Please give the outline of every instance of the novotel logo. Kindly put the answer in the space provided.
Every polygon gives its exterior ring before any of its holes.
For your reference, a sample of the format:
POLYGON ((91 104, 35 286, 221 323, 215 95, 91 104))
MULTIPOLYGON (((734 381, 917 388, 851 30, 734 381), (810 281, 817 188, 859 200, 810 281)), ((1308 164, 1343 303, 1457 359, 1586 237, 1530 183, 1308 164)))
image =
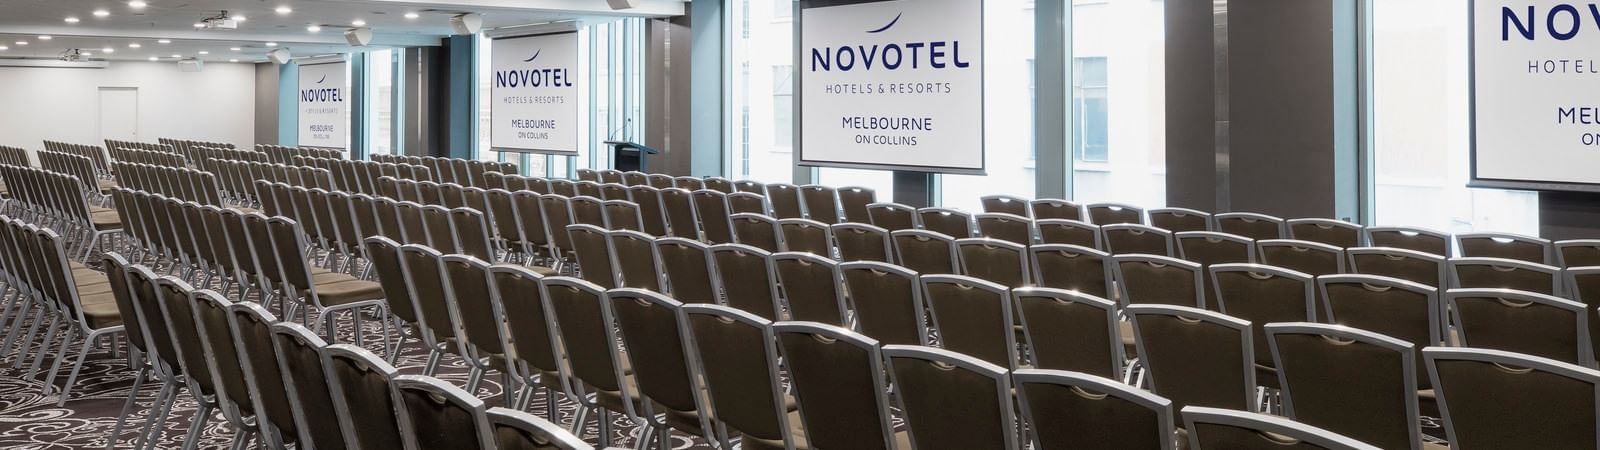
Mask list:
MULTIPOLYGON (((343 102, 342 93, 342 89, 336 88, 317 88, 315 89, 302 89, 300 92, 302 103, 335 102, 343 102)), ((323 84, 327 79, 327 75, 323 75, 315 84, 323 84)))
MULTIPOLYGON (((517 88, 524 87, 533 88, 546 87, 557 88, 574 87, 573 81, 568 68, 527 68, 526 69, 497 70, 494 75, 495 82, 494 87, 499 88, 517 88)), ((542 48, 526 59, 522 59, 523 63, 532 63, 542 54, 542 48)))
POLYGON ((1581 12, 1579 6, 1571 4, 1559 4, 1551 7, 1541 16, 1536 6, 1527 6, 1525 15, 1519 10, 1512 7, 1502 7, 1501 21, 1502 33, 1502 41, 1512 40, 1513 32, 1525 40, 1535 40, 1540 27, 1537 20, 1542 16, 1544 20, 1543 30, 1556 40, 1565 41, 1575 38, 1583 26, 1584 12, 1593 21, 1596 27, 1600 29, 1600 4, 1589 2, 1581 12))
MULTIPOLYGON (((843 72, 855 70, 899 70, 903 68, 914 69, 929 67, 933 69, 969 68, 971 62, 961 59, 961 40, 942 41, 916 40, 905 42, 891 41, 810 49, 811 60, 810 72, 836 70, 843 72)), ((870 35, 883 35, 897 24, 904 14, 900 13, 883 26, 864 32, 870 35)))

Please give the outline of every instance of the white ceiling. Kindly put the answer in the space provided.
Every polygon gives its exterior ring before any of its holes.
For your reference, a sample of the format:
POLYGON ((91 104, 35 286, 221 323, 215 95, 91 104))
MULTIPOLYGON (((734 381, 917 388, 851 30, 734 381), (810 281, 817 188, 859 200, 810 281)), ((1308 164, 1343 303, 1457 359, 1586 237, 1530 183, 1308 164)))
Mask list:
POLYGON ((439 45, 439 39, 453 34, 448 18, 465 12, 482 13, 484 29, 564 21, 595 23, 633 16, 658 17, 681 15, 685 9, 684 0, 640 0, 638 8, 613 11, 604 0, 147 0, 144 8, 132 8, 126 0, 4 0, 0 2, 0 47, 0 58, 53 58, 74 47, 93 54, 92 58, 116 60, 174 59, 172 55, 222 63, 236 58, 242 62, 264 62, 269 42, 288 49, 297 57, 354 51, 342 35, 360 19, 374 32, 371 48, 439 45), (201 19, 223 12, 246 17, 237 30, 221 31, 198 30, 193 25, 201 19), (285 15, 274 12, 281 5, 293 10, 285 15), (321 32, 308 32, 310 24, 322 26, 321 32), (94 16, 96 10, 108 11, 107 17, 94 16), (417 19, 405 19, 405 13, 417 13, 417 19), (64 21, 68 17, 78 18, 77 24, 64 21), (101 49, 109 47, 116 51, 108 54, 101 49), (160 38, 172 41, 167 44, 157 43, 160 38))

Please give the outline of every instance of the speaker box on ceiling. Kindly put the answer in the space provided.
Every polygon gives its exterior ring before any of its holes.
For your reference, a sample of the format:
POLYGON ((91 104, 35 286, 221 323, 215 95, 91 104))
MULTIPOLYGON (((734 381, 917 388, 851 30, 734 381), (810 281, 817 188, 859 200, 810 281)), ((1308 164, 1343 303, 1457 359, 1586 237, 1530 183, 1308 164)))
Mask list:
POLYGON ((203 65, 202 61, 192 58, 180 60, 178 63, 181 72, 201 72, 203 69, 203 65))
POLYGON ((353 46, 367 46, 371 41, 373 36, 372 29, 365 27, 364 27, 347 30, 344 35, 348 42, 353 46))
POLYGON ((287 64, 292 59, 291 53, 285 49, 279 48, 268 52, 267 55, 270 60, 275 63, 280 65, 287 64))
POLYGON ((482 26, 482 15, 474 13, 455 15, 450 20, 451 25, 456 34, 462 35, 469 34, 474 34, 481 30, 482 26))
POLYGON ((638 0, 607 0, 607 1, 612 9, 630 9, 636 7, 638 3, 638 0))

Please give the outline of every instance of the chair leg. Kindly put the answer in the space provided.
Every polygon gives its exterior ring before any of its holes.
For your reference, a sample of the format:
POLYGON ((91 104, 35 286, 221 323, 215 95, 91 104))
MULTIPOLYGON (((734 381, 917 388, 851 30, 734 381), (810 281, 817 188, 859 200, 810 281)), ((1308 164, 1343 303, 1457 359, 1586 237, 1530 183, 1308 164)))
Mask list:
POLYGON ((164 381, 161 393, 158 397, 157 403, 152 407, 152 413, 146 420, 145 428, 141 432, 139 443, 134 448, 154 448, 164 433, 164 428, 173 405, 176 401, 179 391, 176 380, 169 379, 164 381))
MULTIPOLYGON (((68 399, 68 395, 73 387, 78 376, 85 362, 87 356, 91 347, 88 341, 93 338, 88 338, 78 355, 66 382, 61 391, 58 403, 58 407, 63 406, 68 399)), ((54 376, 54 371, 52 371, 51 379, 53 380, 54 376)))
MULTIPOLYGON (((43 385, 43 394, 48 395, 49 391, 54 387, 53 383, 66 356, 67 351, 79 331, 72 323, 65 324, 67 329, 62 338, 61 343, 57 351, 43 385)), ((85 354, 92 348, 92 341, 86 336, 85 341, 81 349, 80 353, 85 354)), ((62 401, 64 404, 64 395, 62 401)))
POLYGON ((116 441, 120 436, 138 396, 141 387, 149 373, 149 367, 141 364, 135 375, 135 377, 127 398, 115 424, 113 430, 108 436, 107 450, 114 448, 116 441))
POLYGON ((602 407, 599 410, 598 418, 599 422, 598 425, 599 439, 603 447, 611 447, 613 442, 613 432, 612 415, 610 411, 602 407))
MULTIPOLYGON (((33 379, 42 363, 45 356, 49 351, 50 345, 54 340, 57 330, 57 326, 60 321, 60 315, 52 313, 52 317, 50 322, 46 329, 46 333, 44 339, 38 343, 39 347, 31 364, 26 372, 26 379, 33 379)), ((31 342, 24 342, 24 355, 26 355, 27 345, 31 342)))
POLYGON ((442 352, 436 347, 432 347, 430 350, 429 358, 425 367, 424 375, 433 376, 436 372, 442 356, 442 352))
POLYGON ((40 323, 43 319, 44 308, 40 305, 33 305, 31 301, 23 305, 23 310, 19 315, 12 328, 8 333, 2 348, 10 352, 14 341, 19 347, 15 354, 15 362, 12 369, 20 369, 26 357, 28 347, 34 336, 40 323), (26 312, 29 308, 34 308, 32 319, 28 321, 26 312), (28 323, 26 335, 19 334, 25 322, 28 323), (23 339, 19 342, 14 340, 19 337, 23 339))
MULTIPOLYGON (((364 333, 362 328, 363 324, 362 314, 360 308, 353 308, 351 310, 354 333, 353 340, 356 346, 364 348, 364 333)), ((324 314, 328 314, 325 309, 324 314)), ((331 328, 336 330, 336 327, 331 328)))
POLYGON ((212 406, 202 403, 191 421, 189 431, 184 440, 182 449, 187 450, 195 450, 198 445, 198 437, 212 417, 212 406))
POLYGON ((474 366, 469 371, 469 375, 465 390, 469 393, 476 395, 479 386, 485 374, 486 370, 481 367, 478 367, 476 361, 469 361, 469 364, 474 366))

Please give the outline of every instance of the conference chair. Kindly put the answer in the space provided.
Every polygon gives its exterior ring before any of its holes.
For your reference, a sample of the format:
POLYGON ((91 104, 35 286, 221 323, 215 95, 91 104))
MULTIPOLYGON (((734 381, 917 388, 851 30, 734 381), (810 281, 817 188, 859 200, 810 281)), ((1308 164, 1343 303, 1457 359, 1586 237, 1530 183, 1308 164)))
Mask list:
POLYGON ((424 371, 425 376, 434 374, 444 353, 452 353, 463 356, 467 355, 460 342, 461 333, 457 325, 461 323, 455 308, 448 302, 442 264, 443 253, 426 246, 409 244, 399 248, 400 267, 421 321, 413 326, 429 355, 424 371))
POLYGON ((1119 381, 1123 376, 1123 366, 1126 360, 1116 304, 1106 299, 1081 292, 1057 289, 1032 287, 1014 289, 1012 293, 1018 306, 1017 310, 1031 354, 1032 368, 1073 371, 1119 381))
POLYGON ((1258 380, 1263 386, 1278 387, 1274 363, 1263 327, 1267 323, 1290 322, 1315 322, 1317 317, 1314 276, 1271 266, 1254 264, 1219 264, 1209 267, 1209 274, 1216 304, 1216 310, 1226 315, 1248 321, 1251 325, 1252 340, 1255 344, 1254 363, 1261 374, 1258 380))
POLYGON ((647 185, 636 185, 629 188, 632 201, 638 205, 642 226, 642 231, 653 236, 667 236, 667 223, 665 206, 661 198, 660 190, 647 185))
POLYGON ((1597 446, 1596 391, 1600 384, 1600 371, 1547 359, 1497 350, 1431 347, 1423 350, 1429 373, 1437 390, 1438 404, 1451 448, 1583 448, 1597 446))
POLYGON ((500 371, 505 385, 501 390, 507 404, 512 404, 515 400, 511 386, 515 372, 505 365, 511 344, 509 336, 502 329, 506 316, 503 305, 492 300, 491 278, 489 273, 490 263, 469 255, 453 254, 443 256, 438 264, 443 273, 439 276, 443 282, 444 299, 454 310, 459 344, 463 351, 464 358, 470 367, 466 387, 468 391, 477 392, 480 382, 490 370, 500 371))
POLYGON ((1229 409, 1198 407, 1184 407, 1182 412, 1191 450, 1276 450, 1286 448, 1298 448, 1312 450, 1379 450, 1379 448, 1312 426, 1273 416, 1229 409))
POLYGON ((1417 227, 1376 226, 1366 228, 1365 234, 1367 245, 1374 247, 1388 247, 1415 251, 1435 255, 1445 259, 1455 255, 1451 250, 1452 238, 1448 233, 1417 227))
POLYGON ((1033 232, 1034 228, 1033 221, 1027 217, 1005 213, 982 213, 975 216, 978 232, 978 236, 983 237, 1003 240, 1023 245, 1029 245, 1033 243, 1033 232))
POLYGON ((838 188, 837 193, 841 210, 843 213, 840 222, 852 222, 865 223, 871 220, 871 215, 868 206, 876 202, 875 190, 870 188, 855 186, 838 188))
MULTIPOLYGON (((1177 232, 1174 237, 1180 258, 1200 264, 1203 271, 1220 264, 1255 263, 1257 252, 1255 241, 1245 237, 1226 233, 1202 231, 1177 232)), ((1217 302, 1210 278, 1205 277, 1203 286, 1208 305, 1215 311, 1217 302)))
POLYGON ((1115 254, 1146 254, 1166 256, 1173 256, 1177 254, 1174 236, 1170 231, 1134 223, 1118 223, 1100 226, 1101 234, 1104 241, 1104 251, 1115 254))
POLYGON ((732 429, 720 432, 719 443, 725 443, 732 432, 740 434, 742 448, 768 450, 792 450, 807 447, 799 415, 793 412, 790 398, 783 390, 778 363, 777 341, 770 321, 737 309, 718 305, 692 304, 681 308, 685 324, 683 328, 690 337, 686 357, 694 371, 704 377, 706 398, 711 407, 706 413, 713 423, 723 424, 732 429))
POLYGON ((1255 243, 1260 253, 1259 261, 1263 264, 1281 267, 1315 276, 1345 273, 1347 260, 1343 248, 1317 242, 1293 240, 1262 240, 1255 243))
POLYGON ((1177 233, 1185 232, 1214 231, 1212 215, 1202 211, 1184 208, 1171 207, 1148 210, 1149 225, 1177 233))
POLYGON ((645 414, 643 418, 649 429, 640 441, 649 441, 652 432, 662 450, 671 447, 670 436, 673 429, 717 442, 719 435, 711 424, 704 408, 706 404, 702 387, 689 362, 685 337, 687 320, 682 311, 683 304, 659 293, 623 287, 609 292, 607 305, 615 327, 626 349, 645 414))
POLYGON ((921 230, 899 230, 890 232, 899 264, 920 274, 960 274, 960 270, 954 238, 937 232, 921 230))
POLYGON ((829 258, 833 258, 833 239, 830 226, 822 222, 806 219, 780 219, 778 224, 781 235, 780 248, 785 251, 810 253, 829 258))
POLYGON ((1462 257, 1449 260, 1450 280, 1448 286, 1455 288, 1496 288, 1511 289, 1548 295, 1561 296, 1566 294, 1560 268, 1517 260, 1487 257, 1462 257))
POLYGON ((627 186, 617 183, 607 183, 601 185, 599 189, 600 199, 607 201, 627 201, 631 200, 630 193, 627 186))
POLYGON ((739 244, 720 244, 709 247, 709 252, 714 268, 716 292, 721 292, 725 300, 726 304, 774 321, 778 321, 783 310, 776 287, 773 272, 770 253, 755 247, 739 244))
POLYGON ((1255 403, 1256 383, 1253 365, 1254 353, 1249 322, 1210 311, 1180 306, 1138 304, 1125 307, 1124 314, 1130 318, 1141 363, 1146 369, 1148 385, 1155 394, 1170 399, 1175 406, 1205 406, 1249 410, 1255 403))
POLYGON ((1565 268, 1580 267, 1600 266, 1600 239, 1580 239, 1578 240, 1567 240, 1554 242, 1556 262, 1556 266, 1565 268))
POLYGON ((578 197, 582 196, 587 197, 591 197, 597 199, 601 199, 603 196, 600 183, 586 180, 581 180, 574 183, 576 195, 573 197, 578 197))
POLYGON ((737 192, 726 195, 730 214, 751 213, 764 215, 768 213, 764 197, 758 194, 743 192, 737 192))
POLYGON ((572 242, 578 264, 578 272, 582 279, 600 286, 604 289, 617 288, 615 261, 612 260, 612 253, 607 236, 607 231, 601 227, 585 224, 568 225, 566 230, 572 242))
POLYGON ((547 180, 549 184, 548 192, 542 191, 537 191, 547 195, 553 194, 568 197, 574 197, 579 195, 576 184, 573 180, 561 179, 552 178, 547 180))
POLYGON ((793 219, 804 218, 800 188, 793 185, 781 183, 766 184, 766 195, 772 209, 774 217, 778 219, 793 219))
POLYGON ((847 296, 855 314, 856 330, 887 345, 929 345, 929 334, 924 316, 926 312, 919 275, 915 272, 900 266, 879 262, 856 261, 840 263, 841 289, 847 296))
POLYGON ((574 258, 574 246, 569 234, 565 232, 569 225, 578 224, 569 198, 555 194, 547 194, 539 197, 540 208, 543 218, 544 228, 548 233, 550 245, 552 249, 552 257, 556 262, 555 266, 560 269, 566 266, 563 262, 574 258))
POLYGON ((1099 250, 1104 248, 1100 227, 1088 223, 1065 219, 1042 219, 1034 221, 1034 232, 1039 238, 1038 244, 1064 244, 1080 246, 1099 250))
POLYGON ((662 174, 649 174, 647 177, 647 184, 652 187, 659 189, 675 188, 673 176, 662 174))
POLYGON ((603 169, 596 171, 599 177, 597 182, 604 183, 621 184, 624 180, 624 172, 612 169, 603 169))
MULTIPOLYGON (((1145 224, 1145 212, 1143 208, 1127 204, 1113 203, 1095 203, 1083 206, 1088 222, 1102 226, 1116 224, 1145 224)), ((1070 217, 1049 217, 1053 218, 1066 218, 1071 219, 1070 217)))
POLYGON ((909 433, 895 431, 892 426, 880 342, 862 335, 842 328, 807 322, 778 322, 772 326, 783 359, 787 364, 791 382, 791 389, 798 403, 801 421, 810 448, 845 448, 875 450, 912 449, 909 433))
POLYGON ((421 334, 426 328, 415 300, 416 296, 412 294, 400 261, 400 252, 401 244, 384 236, 371 236, 364 241, 364 253, 368 255, 371 269, 383 292, 393 318, 400 320, 395 347, 391 349, 386 349, 389 361, 394 361, 399 355, 397 350, 406 338, 405 331, 409 328, 415 333, 417 338, 425 340, 421 334))
MULTIPOLYGON (((533 263, 542 258, 559 261, 560 256, 555 252, 551 239, 551 234, 545 220, 541 195, 534 191, 524 190, 512 193, 513 209, 515 216, 518 241, 523 247, 522 252, 529 256, 528 262, 533 263)), ((559 267, 558 263, 551 266, 559 267)))
POLYGON ((233 304, 212 291, 197 291, 180 280, 164 280, 158 282, 165 294, 162 303, 169 323, 183 324, 185 315, 193 330, 187 330, 180 336, 185 342, 185 352, 194 351, 200 359, 184 366, 185 373, 204 370, 215 383, 213 395, 214 406, 203 404, 192 421, 189 435, 185 439, 185 450, 197 448, 198 429, 204 429, 213 412, 220 411, 235 431, 234 440, 235 446, 259 436, 269 446, 278 445, 272 433, 265 433, 262 426, 267 423, 264 411, 259 409, 254 401, 255 394, 250 388, 240 354, 234 344, 234 333, 227 320, 227 308, 233 304))
POLYGON ((1589 335, 1591 340, 1591 348, 1596 348, 1596 354, 1600 356, 1600 316, 1597 316, 1597 310, 1600 305, 1600 267, 1586 266, 1566 268, 1563 272, 1569 298, 1585 305, 1589 335))
POLYGON ((664 211, 669 236, 696 240, 700 239, 700 225, 695 206, 695 201, 690 192, 676 188, 669 188, 658 191, 664 211))
POLYGON ((1547 265, 1554 264, 1556 259, 1554 246, 1552 241, 1536 237, 1507 233, 1484 232, 1459 234, 1454 237, 1461 257, 1489 257, 1509 259, 1547 265))
MULTIPOLYGON (((332 272, 314 272, 305 262, 307 257, 300 251, 307 246, 306 239, 299 226, 293 220, 281 217, 275 217, 267 220, 272 252, 276 254, 276 261, 282 277, 280 291, 286 306, 293 304, 306 308, 302 317, 302 323, 309 325, 312 310, 319 312, 319 319, 312 329, 320 333, 326 332, 332 341, 337 333, 335 321, 338 313, 349 311, 356 329, 361 329, 362 309, 375 308, 378 317, 388 317, 388 308, 382 287, 376 282, 357 279, 347 274, 332 272)), ((385 347, 388 347, 388 322, 383 320, 385 347)), ((355 345, 364 345, 363 333, 355 333, 355 345)), ((258 247, 257 253, 264 253, 265 247, 258 247)))
POLYGON ((490 432, 497 448, 504 449, 575 450, 595 450, 591 446, 556 423, 530 415, 519 410, 500 407, 488 408, 485 414, 491 428, 490 432))
POLYGON ((832 187, 812 184, 799 187, 799 191, 806 213, 807 218, 826 224, 832 224, 841 222, 839 209, 838 192, 832 187))
POLYGON ((1376 333, 1337 325, 1295 322, 1265 324, 1266 338, 1273 354, 1285 416, 1302 423, 1323 428, 1382 448, 1420 450, 1444 450, 1446 445, 1426 441, 1419 429, 1419 400, 1416 394, 1418 370, 1411 343, 1376 333))
MULTIPOLYGON (((557 420, 557 400, 554 394, 558 391, 566 393, 574 392, 560 373, 560 349, 547 305, 548 301, 542 281, 546 276, 518 265, 497 263, 488 269, 490 280, 488 299, 504 315, 504 334, 509 342, 505 363, 520 385, 512 396, 517 400, 509 404, 518 410, 526 410, 531 403, 536 390, 542 388, 545 393, 546 419, 557 420)), ((508 384, 502 388, 509 391, 514 388, 508 384)))
POLYGON ((1175 450, 1176 433, 1171 401, 1148 392, 1110 379, 1082 373, 1056 370, 1024 369, 1014 371, 1011 377, 1016 390, 1023 421, 1029 424, 1028 431, 1036 449, 1175 450))
POLYGON ((734 243, 750 245, 772 253, 782 252, 779 235, 779 226, 777 221, 768 216, 748 213, 738 213, 730 216, 734 243))
POLYGON ((980 203, 984 213, 1001 213, 1030 218, 1032 217, 1032 213, 1029 207, 1028 200, 1022 197, 1000 194, 995 195, 989 195, 980 197, 980 203))
POLYGON ((1112 269, 1120 291, 1119 303, 1125 306, 1136 304, 1161 304, 1200 308, 1205 309, 1204 281, 1205 273, 1200 264, 1192 262, 1158 255, 1136 254, 1120 254, 1110 257, 1112 269))
POLYGON ((959 239, 955 242, 959 264, 965 275, 993 282, 1009 288, 1032 286, 1033 278, 1030 273, 1027 247, 1022 244, 1001 240, 986 238, 959 239))
POLYGON ((637 386, 629 380, 617 342, 613 316, 608 295, 601 287, 582 280, 566 277, 546 277, 543 282, 550 311, 567 364, 560 368, 562 376, 577 394, 572 399, 578 402, 582 411, 572 424, 576 434, 581 434, 587 428, 587 416, 595 412, 601 447, 609 446, 613 439, 612 413, 621 413, 637 421, 640 416, 640 400, 637 386))
POLYGON ((1438 289, 1448 288, 1449 282, 1446 259, 1434 254, 1396 248, 1352 248, 1345 251, 1351 261, 1348 267, 1350 273, 1376 275, 1402 279, 1438 289))
POLYGON ((403 439, 408 448, 423 449, 447 448, 465 450, 492 450, 497 448, 485 415, 487 407, 482 400, 444 381, 432 377, 413 375, 401 375, 394 378, 391 383, 394 403, 398 408, 394 414, 401 425, 403 439))
POLYGON ((347 448, 354 450, 407 449, 405 437, 411 434, 408 421, 401 421, 397 416, 400 406, 392 394, 394 379, 399 376, 398 370, 375 355, 361 348, 349 345, 335 344, 322 348, 322 361, 339 428, 343 434, 347 448))
POLYGON ((739 180, 734 182, 735 190, 738 192, 747 192, 765 195, 766 193, 766 184, 758 181, 746 179, 744 180, 739 180))
POLYGON ((838 263, 828 258, 810 253, 794 252, 774 253, 769 259, 773 273, 773 281, 777 284, 779 293, 793 320, 816 322, 847 327, 849 314, 841 284, 838 263))
POLYGON ((688 304, 697 303, 719 303, 720 297, 713 278, 715 272, 709 247, 698 241, 690 239, 671 237, 656 239, 654 245, 661 269, 660 276, 660 283, 668 294, 678 301, 688 304))
POLYGON ((920 222, 915 208, 903 204, 879 202, 868 205, 869 222, 873 225, 891 231, 908 230, 920 228, 920 222))
POLYGON ((660 282, 661 269, 656 260, 654 238, 644 233, 628 230, 614 230, 606 233, 606 235, 618 275, 617 286, 663 292, 660 282))
POLYGON ((626 171, 621 174, 622 184, 630 187, 637 186, 648 186, 648 174, 637 171, 626 171))
POLYGON ((1109 261, 1112 255, 1090 248, 1064 244, 1043 244, 1030 247, 1028 251, 1031 272, 1035 278, 1033 282, 1035 286, 1079 292, 1101 298, 1112 298, 1113 265, 1109 261))
POLYGON ((1008 369, 967 355, 932 347, 891 345, 882 349, 896 392, 896 399, 905 417, 913 448, 934 449, 1021 448, 1015 426, 1013 392, 1008 369), (954 409, 949 405, 962 405, 954 409))
POLYGON ((690 176, 682 176, 674 178, 674 187, 687 190, 691 192, 699 190, 706 189, 706 187, 703 179, 690 176))
POLYGON ((583 196, 579 196, 568 199, 574 224, 583 224, 603 228, 607 227, 606 218, 606 214, 603 205, 603 200, 597 197, 583 196))
POLYGON ((938 331, 942 347, 1009 369, 1014 369, 1020 366, 1016 337, 1014 305, 1008 287, 981 279, 959 275, 922 275, 920 280, 934 327, 938 331))
POLYGON ((497 259, 497 248, 489 219, 479 210, 467 207, 461 207, 448 211, 448 229, 451 233, 455 242, 456 253, 463 253, 485 261, 493 261, 497 259))
POLYGON ((959 210, 944 208, 924 208, 916 210, 921 223, 926 230, 944 234, 956 239, 973 237, 972 216, 968 213, 959 210))
POLYGON ((1345 221, 1332 219, 1303 218, 1287 220, 1288 239, 1316 242, 1340 248, 1348 248, 1359 247, 1363 245, 1364 229, 1362 225, 1345 221))
POLYGON ((1594 352, 1589 332, 1588 313, 1584 304, 1544 294, 1506 289, 1451 289, 1445 293, 1444 300, 1455 326, 1457 345, 1464 347, 1502 350, 1546 358, 1591 368, 1595 367, 1594 352))
POLYGON ((1036 199, 1029 202, 1029 209, 1032 213, 1035 220, 1044 220, 1055 219, 1081 221, 1089 221, 1084 212, 1085 208, 1082 204, 1060 199, 1036 199))
POLYGON ((284 379, 283 388, 287 394, 292 418, 300 434, 295 441, 311 448, 341 450, 348 447, 337 414, 322 355, 322 349, 329 345, 310 330, 292 322, 277 322, 269 325, 269 336, 276 364, 284 379))
POLYGON ((872 261, 888 263, 893 261, 893 246, 888 230, 868 224, 862 223, 847 222, 830 226, 830 232, 834 237, 841 261, 872 261))
POLYGON ((256 425, 267 443, 301 442, 301 422, 295 419, 295 405, 287 386, 287 378, 279 365, 278 352, 274 346, 271 327, 278 319, 259 305, 245 302, 233 303, 215 302, 221 297, 209 298, 204 295, 197 295, 197 309, 211 316, 221 312, 225 325, 232 329, 232 344, 236 349, 246 385, 254 403, 256 425))
MULTIPOLYGON (((1421 364, 1421 348, 1443 343, 1444 321, 1438 291, 1433 288, 1416 283, 1393 278, 1367 275, 1330 275, 1317 278, 1317 283, 1325 301, 1322 322, 1346 326, 1394 337, 1416 345, 1415 360, 1421 364)), ((1418 374, 1418 389, 1430 389, 1425 374, 1418 374)))

